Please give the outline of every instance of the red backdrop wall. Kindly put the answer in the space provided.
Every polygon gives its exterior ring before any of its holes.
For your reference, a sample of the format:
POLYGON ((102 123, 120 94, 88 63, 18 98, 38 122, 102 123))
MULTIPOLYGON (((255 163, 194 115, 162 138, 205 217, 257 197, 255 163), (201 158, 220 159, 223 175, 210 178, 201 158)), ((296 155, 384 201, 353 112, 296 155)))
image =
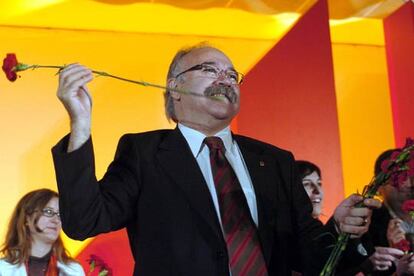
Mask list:
POLYGON ((388 67, 389 81, 393 114, 394 131, 395 135, 396 145, 400 147, 404 144, 406 136, 414 136, 413 112, 414 108, 414 16, 414 3, 409 2, 384 20, 384 30, 388 67))
POLYGON ((323 178, 325 194, 325 205, 324 212, 329 216, 334 208, 343 197, 343 185, 335 91, 327 5, 326 1, 318 1, 299 21, 248 74, 242 88, 242 108, 237 123, 238 132, 254 137, 289 150, 293 151, 297 159, 306 159, 314 162, 321 167, 323 178))

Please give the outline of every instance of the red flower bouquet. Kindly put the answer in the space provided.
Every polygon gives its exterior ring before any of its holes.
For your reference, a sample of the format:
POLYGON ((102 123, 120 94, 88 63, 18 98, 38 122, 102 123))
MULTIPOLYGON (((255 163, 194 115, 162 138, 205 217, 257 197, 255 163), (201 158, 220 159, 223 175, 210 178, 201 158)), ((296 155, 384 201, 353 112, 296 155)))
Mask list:
MULTIPOLYGON (((390 174, 391 182, 392 186, 398 187, 408 179, 408 177, 414 177, 414 152, 410 151, 408 152, 403 150, 396 150, 392 153, 391 157, 383 162, 381 166, 381 169, 384 174, 390 174), (405 160, 405 162, 401 163, 402 160, 405 160), (398 163, 399 165, 394 165, 398 163)), ((408 138, 405 147, 406 148, 414 145, 414 140, 408 138)))

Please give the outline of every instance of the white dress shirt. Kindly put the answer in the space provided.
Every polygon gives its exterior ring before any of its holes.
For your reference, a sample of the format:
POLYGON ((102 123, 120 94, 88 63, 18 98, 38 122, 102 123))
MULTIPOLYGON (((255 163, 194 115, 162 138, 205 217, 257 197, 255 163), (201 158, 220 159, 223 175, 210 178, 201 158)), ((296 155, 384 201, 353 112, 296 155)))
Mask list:
MULTIPOLYGON (((235 140, 233 140, 229 127, 228 127, 213 135, 222 139, 226 150, 225 155, 233 169, 238 179, 246 198, 249 209, 253 220, 258 227, 258 219, 256 199, 255 193, 249 173, 240 150, 235 140)), ((206 182, 211 195, 220 224, 221 224, 221 219, 218 200, 211 169, 209 153, 209 149, 203 142, 206 137, 204 134, 181 124, 177 124, 179 129, 185 138, 190 148, 193 155, 196 159, 206 182)))

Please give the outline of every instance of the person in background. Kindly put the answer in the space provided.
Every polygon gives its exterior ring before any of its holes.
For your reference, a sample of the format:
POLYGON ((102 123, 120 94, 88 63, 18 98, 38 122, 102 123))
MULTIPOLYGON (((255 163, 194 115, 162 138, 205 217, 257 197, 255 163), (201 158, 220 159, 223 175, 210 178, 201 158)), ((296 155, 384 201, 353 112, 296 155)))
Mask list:
MULTIPOLYGON (((321 171, 319 167, 313 163, 309 161, 303 160, 296 160, 295 162, 296 172, 312 204, 313 209, 312 212, 312 217, 319 220, 321 214, 323 197, 324 196, 322 187, 321 176, 321 171)), ((292 272, 292 276, 300 276, 304 274, 294 270, 292 272)), ((299 270, 302 265, 293 263, 294 269, 299 270)))
MULTIPOLYGON (((366 236, 369 238, 369 242, 375 247, 375 253, 369 257, 374 268, 379 272, 372 272, 373 275, 393 275, 394 272, 397 275, 414 275, 414 261, 411 254, 407 254, 400 258, 401 254, 396 255, 390 252, 390 248, 397 250, 399 241, 406 239, 412 244, 412 237, 414 234, 414 223, 411 217, 401 209, 403 203, 407 200, 414 199, 414 178, 410 177, 398 187, 390 184, 384 185, 379 189, 379 193, 383 200, 383 206, 373 212, 373 221, 366 236), (379 249, 383 251, 383 254, 378 254, 379 249), (374 258, 375 254, 382 258, 374 258)), ((401 149, 391 149, 380 154, 375 163, 374 172, 377 176, 381 171, 381 166, 384 161, 391 158, 392 154, 401 149)))
POLYGON ((295 160, 296 169, 298 176, 302 183, 311 201, 313 208, 312 216, 316 219, 319 219, 320 215, 321 215, 323 199, 324 195, 322 187, 321 175, 321 171, 319 167, 313 163, 305 160, 295 160))
POLYGON ((33 276, 80 276, 85 275, 81 265, 69 256, 60 238, 61 224, 59 213, 59 200, 57 192, 47 189, 39 189, 28 193, 20 199, 12 214, 7 231, 5 241, 1 250, 3 257, 0 261, 0 276, 24 276, 28 275, 33 276))
MULTIPOLYGON (((414 275, 414 261, 411 253, 406 255, 399 247, 399 242, 406 239, 412 244, 412 237, 414 234, 414 223, 409 215, 403 212, 401 208, 402 204, 407 200, 414 199, 414 182, 412 177, 406 180, 400 187, 395 187, 389 183, 379 188, 379 194, 383 201, 382 207, 373 211, 371 224, 367 233, 361 237, 359 247, 360 255, 364 255, 364 260, 359 265, 355 265, 353 269, 349 270, 347 274, 340 274, 343 275, 397 275, 414 275)), ((381 171, 381 166, 384 161, 390 159, 392 154, 400 149, 389 149, 378 156, 375 163, 374 172, 377 176, 381 171)))

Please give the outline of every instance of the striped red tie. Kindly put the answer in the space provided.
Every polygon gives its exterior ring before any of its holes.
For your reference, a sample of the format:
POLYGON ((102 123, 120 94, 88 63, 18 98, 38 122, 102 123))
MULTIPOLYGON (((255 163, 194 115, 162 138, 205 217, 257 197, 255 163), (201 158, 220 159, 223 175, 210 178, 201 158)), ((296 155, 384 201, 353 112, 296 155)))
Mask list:
POLYGON ((209 147, 210 153, 210 161, 219 204, 222 224, 224 235, 226 241, 230 265, 232 276, 259 276, 268 274, 260 243, 258 237, 257 229, 254 223, 250 213, 244 193, 236 176, 231 166, 225 156, 225 148, 220 137, 206 137, 204 143, 209 147))

